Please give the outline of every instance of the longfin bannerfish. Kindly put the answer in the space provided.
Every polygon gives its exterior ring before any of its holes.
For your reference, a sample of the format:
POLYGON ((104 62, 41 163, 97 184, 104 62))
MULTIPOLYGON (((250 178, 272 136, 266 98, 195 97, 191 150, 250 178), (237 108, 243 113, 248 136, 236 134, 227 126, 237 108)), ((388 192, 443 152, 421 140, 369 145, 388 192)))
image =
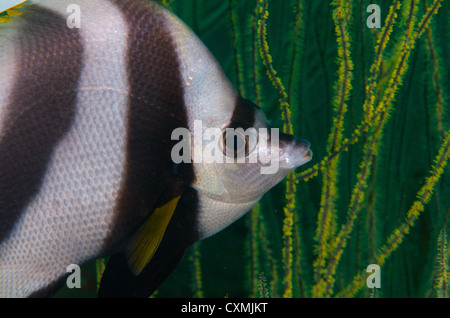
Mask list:
MULTIPOLYGON (((261 135, 260 130, 272 131, 260 108, 239 95, 213 56, 194 33, 172 13, 153 1, 129 0, 36 0, 22 8, 20 14, 0 26, 0 297, 28 297, 53 295, 65 281, 67 267, 101 257, 110 256, 99 290, 100 297, 148 297, 168 276, 191 244, 218 232, 249 211, 265 193, 295 168, 311 160, 309 143, 280 133, 277 143, 275 134, 261 135), (217 142, 223 150, 217 153, 221 159, 229 158, 226 128, 255 128, 255 147, 249 147, 249 137, 241 138, 245 163, 220 161, 207 163, 192 161, 175 162, 171 152, 180 140, 173 140, 172 133, 179 128, 192 132, 199 121, 204 123, 202 133, 210 126, 224 132, 217 142), (272 154, 276 144, 278 169, 273 174, 261 174, 260 169, 268 163, 247 161, 252 154, 272 154), (81 27, 68 27, 68 7, 74 4, 80 7, 81 27)), ((192 143, 196 149, 208 142, 192 143)))

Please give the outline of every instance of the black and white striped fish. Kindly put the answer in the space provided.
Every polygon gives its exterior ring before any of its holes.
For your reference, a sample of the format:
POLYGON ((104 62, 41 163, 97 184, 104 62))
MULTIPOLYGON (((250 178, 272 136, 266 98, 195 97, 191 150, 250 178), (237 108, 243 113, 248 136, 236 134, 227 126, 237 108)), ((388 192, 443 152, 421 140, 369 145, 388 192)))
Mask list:
MULTIPOLYGON (((270 128, 260 108, 239 96, 210 52, 183 22, 156 3, 140 0, 37 0, 23 10, 21 15, 0 26, 0 297, 51 296, 65 281, 67 266, 111 255, 100 288, 100 297, 147 297, 165 280, 191 244, 221 230, 250 210, 266 191, 282 180, 287 173, 311 159, 308 143, 280 133, 276 173, 263 174, 259 171, 267 162, 174 162, 172 152, 179 140, 172 140, 172 132, 182 127, 193 133, 197 121, 203 124, 202 133, 209 127, 224 131, 228 128, 270 128), (79 27, 69 27, 72 11, 67 9, 74 4, 80 9, 79 27)), ((253 153, 271 154, 274 136, 256 135, 256 147, 248 147, 249 137, 236 134, 234 153, 241 142, 246 159, 253 153)), ((228 146, 225 134, 216 141, 224 150, 228 146)), ((226 157, 229 152, 223 151, 220 156, 226 157)), ((209 143, 201 140, 201 147, 209 143)), ((200 146, 194 141, 193 148, 200 146)))

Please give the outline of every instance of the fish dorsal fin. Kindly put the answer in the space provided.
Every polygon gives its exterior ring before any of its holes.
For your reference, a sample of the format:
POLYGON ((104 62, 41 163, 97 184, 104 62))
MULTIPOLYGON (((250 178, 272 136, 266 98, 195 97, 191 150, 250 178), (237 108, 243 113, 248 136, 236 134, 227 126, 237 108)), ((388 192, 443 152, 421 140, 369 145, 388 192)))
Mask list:
POLYGON ((4 8, 0 7, 0 26, 2 26, 2 24, 5 24, 12 21, 15 17, 20 16, 24 11, 23 9, 31 5, 33 5, 33 3, 28 0, 24 0, 24 1, 19 2, 11 7, 4 8))
POLYGON ((131 239, 126 250, 126 255, 129 268, 135 275, 139 275, 150 261, 157 250, 175 210, 178 202, 181 196, 177 196, 162 206, 155 209, 146 221, 138 230, 131 239))

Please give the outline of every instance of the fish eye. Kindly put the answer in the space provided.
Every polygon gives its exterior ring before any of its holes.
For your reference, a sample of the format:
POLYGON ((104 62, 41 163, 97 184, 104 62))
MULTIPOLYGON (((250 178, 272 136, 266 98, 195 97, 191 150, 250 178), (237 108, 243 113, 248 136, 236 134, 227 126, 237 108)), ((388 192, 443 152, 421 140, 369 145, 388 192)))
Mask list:
POLYGON ((238 129, 230 128, 226 128, 222 135, 222 150, 225 156, 232 158, 246 157, 255 149, 256 145, 256 133, 253 133, 253 131, 248 129, 244 132, 244 128, 236 128, 238 129))

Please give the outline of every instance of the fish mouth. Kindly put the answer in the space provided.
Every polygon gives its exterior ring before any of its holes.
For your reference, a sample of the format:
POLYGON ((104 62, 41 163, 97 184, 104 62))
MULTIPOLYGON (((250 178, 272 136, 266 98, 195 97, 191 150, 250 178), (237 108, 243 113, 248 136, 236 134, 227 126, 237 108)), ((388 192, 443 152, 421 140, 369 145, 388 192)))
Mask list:
POLYGON ((308 141, 300 139, 301 140, 293 140, 289 145, 280 159, 285 167, 289 169, 294 169, 312 160, 313 154, 310 148, 310 144, 308 141))
POLYGON ((308 160, 308 159, 311 160, 313 155, 312 151, 311 151, 309 148, 307 152, 303 157, 303 159, 308 160))

